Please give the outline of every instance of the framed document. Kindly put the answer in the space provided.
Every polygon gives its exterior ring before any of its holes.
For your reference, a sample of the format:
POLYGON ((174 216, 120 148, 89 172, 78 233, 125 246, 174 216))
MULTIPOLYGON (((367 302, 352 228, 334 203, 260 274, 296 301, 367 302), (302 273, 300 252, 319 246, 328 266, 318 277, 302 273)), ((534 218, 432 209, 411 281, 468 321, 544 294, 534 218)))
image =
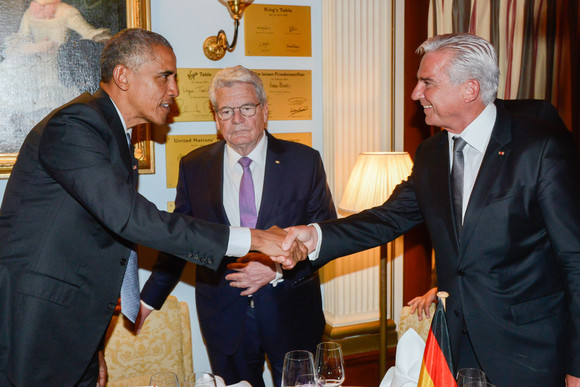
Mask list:
POLYGON ((262 4, 254 4, 246 9, 244 18, 245 48, 247 56, 303 56, 308 57, 312 55, 311 48, 311 8, 307 6, 274 5, 262 4))

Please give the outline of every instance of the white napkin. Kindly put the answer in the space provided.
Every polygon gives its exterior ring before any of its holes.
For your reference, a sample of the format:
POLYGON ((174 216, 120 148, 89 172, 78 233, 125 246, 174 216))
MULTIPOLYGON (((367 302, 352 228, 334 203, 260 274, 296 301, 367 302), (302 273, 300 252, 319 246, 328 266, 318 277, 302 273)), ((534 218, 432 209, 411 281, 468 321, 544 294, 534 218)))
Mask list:
POLYGON ((226 386, 225 381, 221 377, 216 375, 216 383, 217 387, 252 387, 250 383, 244 380, 234 384, 226 386))
POLYGON ((406 387, 417 386, 421 367, 425 343, 413 328, 409 328, 398 341, 395 362, 395 366, 390 368, 381 382, 379 387, 406 387))

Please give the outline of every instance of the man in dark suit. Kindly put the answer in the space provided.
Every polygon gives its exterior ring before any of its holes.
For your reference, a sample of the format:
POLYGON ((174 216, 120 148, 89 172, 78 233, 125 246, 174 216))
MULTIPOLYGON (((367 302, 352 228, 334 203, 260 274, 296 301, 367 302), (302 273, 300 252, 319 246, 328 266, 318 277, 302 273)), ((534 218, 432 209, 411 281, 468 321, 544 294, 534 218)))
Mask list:
MULTIPOLYGON (((422 143, 416 151, 413 170, 408 180, 399 185, 386 203, 342 220, 291 229, 286 241, 297 239, 305 241, 317 264, 323 264, 332 259, 388 242, 421 222, 426 222, 435 252, 439 290, 448 292, 446 313, 455 368, 481 368, 496 387, 547 386, 579 386, 580 367, 580 177, 578 156, 569 132, 546 122, 520 117, 493 103, 497 92, 499 73, 495 51, 489 42, 470 34, 448 34, 434 37, 423 43, 418 50, 423 56, 418 73, 418 82, 411 97, 423 105, 427 124, 441 127, 445 129, 422 143)), ((278 259, 286 267, 292 267, 290 260, 278 259)))
MULTIPOLYGON (((238 160, 246 157, 251 159, 250 168, 255 190, 256 228, 265 229, 275 225, 283 227, 337 218, 319 152, 300 144, 277 139, 265 131, 268 118, 268 104, 262 82, 255 73, 241 66, 224 69, 215 75, 210 88, 210 98, 215 114, 216 126, 225 140, 193 151, 184 157, 180 162, 175 211, 209 221, 229 225, 239 225, 243 220, 240 193, 244 171, 238 160)), ((196 305, 203 336, 207 346, 213 372, 224 378, 228 385, 247 379, 254 387, 265 385, 262 379, 265 353, 270 363, 276 386, 280 385, 283 357, 287 351, 298 349, 314 351, 322 335, 325 322, 322 310, 318 273, 309 262, 300 262, 293 270, 284 272, 279 279, 273 261, 267 256, 252 253, 251 260, 225 257, 216 273, 200 265, 196 271, 196 305)), ((161 254, 141 295, 146 304, 159 309, 179 279, 186 262, 166 254, 161 254)))
MULTIPOLYGON (((118 300, 127 267, 135 255, 130 253, 136 243, 159 249, 216 270, 226 252, 243 256, 251 250, 275 250, 275 244, 264 238, 265 231, 233 228, 159 210, 136 191, 137 162, 131 153, 127 135, 133 126, 148 122, 163 125, 178 90, 175 79, 176 59, 170 44, 160 35, 140 29, 129 29, 119 33, 106 44, 101 60, 101 89, 93 95, 86 93, 50 114, 31 131, 24 142, 6 188, 0 212, 0 386, 95 386, 99 372, 98 351, 118 300)), ((139 297, 137 285, 135 315, 139 309, 139 297)), ((98 383, 104 386, 105 380, 101 376, 98 383)))

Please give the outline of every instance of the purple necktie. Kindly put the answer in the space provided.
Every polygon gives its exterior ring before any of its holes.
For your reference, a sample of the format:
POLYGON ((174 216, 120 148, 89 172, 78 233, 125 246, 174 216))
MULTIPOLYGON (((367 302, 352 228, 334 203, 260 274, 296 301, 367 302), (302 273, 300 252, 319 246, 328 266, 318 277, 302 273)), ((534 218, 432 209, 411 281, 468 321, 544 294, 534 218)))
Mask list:
POLYGON ((240 225, 243 227, 255 228, 257 220, 257 213, 256 209, 254 185, 251 171, 249 167, 252 161, 249 157, 243 157, 238 161, 243 169, 243 174, 241 179, 239 195, 240 221, 240 225))

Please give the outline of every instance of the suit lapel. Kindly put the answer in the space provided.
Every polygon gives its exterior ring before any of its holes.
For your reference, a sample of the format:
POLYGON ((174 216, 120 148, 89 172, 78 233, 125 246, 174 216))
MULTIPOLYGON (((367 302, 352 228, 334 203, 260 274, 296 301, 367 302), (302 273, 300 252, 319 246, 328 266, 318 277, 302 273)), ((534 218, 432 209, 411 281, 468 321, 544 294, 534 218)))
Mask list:
POLYGON ((498 106, 496 122, 473 188, 465 215, 464 220, 461 242, 461 252, 460 256, 462 257, 467 248, 481 214, 485 207, 491 189, 498 181, 497 177, 511 150, 511 118, 507 112, 498 106))
POLYGON ((433 155, 428 157, 429 163, 428 186, 432 191, 432 195, 434 195, 434 200, 441 204, 436 207, 442 211, 437 216, 444 219, 445 227, 448 233, 449 240, 452 241, 455 251, 459 253, 459 245, 457 236, 454 225, 452 207, 450 180, 449 141, 447 131, 441 131, 438 141, 433 149, 433 155))
POLYGON ((223 204, 223 181, 224 159, 224 153, 225 141, 222 140, 215 145, 208 153, 208 157, 206 161, 206 168, 201 168, 201 171, 195 171, 208 174, 205 178, 209 183, 210 197, 210 204, 219 223, 230 225, 231 224, 226 214, 223 204))
POLYGON ((265 228, 268 219, 274 219, 277 214, 273 212, 278 210, 277 206, 275 206, 277 193, 276 187, 281 184, 280 177, 284 174, 280 173, 280 168, 283 167, 283 162, 282 158, 284 150, 280 142, 266 131, 266 135, 268 136, 268 142, 265 169, 263 190, 262 191, 262 197, 257 221, 256 228, 261 229, 265 228))
POLYGON ((110 98, 103 90, 99 89, 94 95, 101 111, 108 122, 111 132, 117 143, 121 159, 129 172, 130 172, 129 177, 132 184, 136 186, 138 176, 137 161, 134 157, 134 150, 133 146, 129 147, 126 134, 121 119, 110 98))

